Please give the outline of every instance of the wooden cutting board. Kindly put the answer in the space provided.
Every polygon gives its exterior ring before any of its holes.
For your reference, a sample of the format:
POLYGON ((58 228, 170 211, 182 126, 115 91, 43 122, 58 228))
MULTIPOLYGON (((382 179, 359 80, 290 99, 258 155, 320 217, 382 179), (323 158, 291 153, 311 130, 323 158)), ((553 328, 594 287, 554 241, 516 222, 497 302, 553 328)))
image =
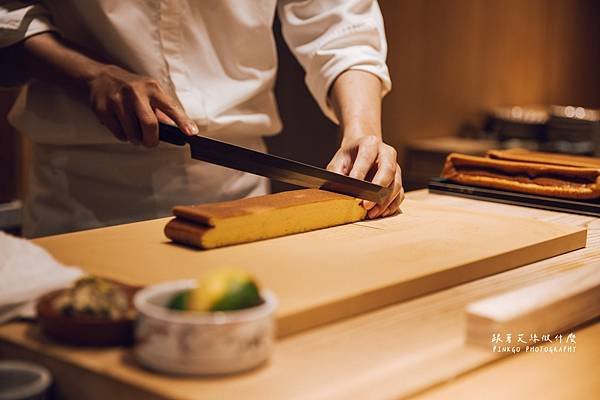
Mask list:
POLYGON ((245 268, 253 273, 262 285, 271 289, 278 295, 280 302, 278 314, 279 335, 283 336, 400 301, 503 271, 586 246, 586 229, 521 218, 493 215, 426 204, 406 199, 400 215, 253 243, 206 251, 191 249, 170 243, 162 232, 168 218, 36 239, 36 243, 48 249, 57 259, 66 264, 79 266, 89 272, 128 283, 144 285, 169 280, 200 277, 211 268, 232 266, 245 268))

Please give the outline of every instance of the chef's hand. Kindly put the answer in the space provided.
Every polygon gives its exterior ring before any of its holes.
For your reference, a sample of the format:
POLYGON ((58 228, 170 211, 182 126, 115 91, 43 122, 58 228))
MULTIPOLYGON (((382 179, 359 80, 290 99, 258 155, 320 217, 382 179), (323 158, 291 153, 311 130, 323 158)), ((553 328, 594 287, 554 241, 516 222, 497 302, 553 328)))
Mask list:
POLYGON ((391 194, 378 204, 368 201, 363 201, 363 205, 368 211, 368 218, 374 218, 391 215, 398 212, 400 204, 404 198, 404 192, 402 187, 401 170, 397 162, 395 149, 382 141, 381 118, 381 98, 382 88, 380 78, 368 72, 359 70, 347 70, 340 74, 333 83, 329 98, 331 104, 339 121, 343 138, 341 146, 328 165, 327 169, 359 179, 371 181, 376 184, 391 188, 391 194))
POLYGON ((158 145, 158 122, 175 123, 185 134, 192 135, 199 133, 196 125, 185 113, 181 107, 174 99, 167 95, 155 79, 131 73, 119 67, 111 65, 106 65, 98 70, 88 82, 91 103, 94 110, 101 123, 107 127, 120 141, 128 141, 135 144, 141 143, 147 147, 154 147, 158 145))
POLYGON ((45 32, 31 37, 10 47, 10 56, 15 58, 14 64, 23 68, 23 79, 35 78, 83 90, 90 98, 92 107, 101 122, 120 140, 135 143, 141 143, 145 146, 152 147, 158 144, 158 122, 176 124, 185 134, 192 135, 198 133, 198 128, 182 109, 178 102, 166 93, 157 81, 148 77, 137 75, 117 66, 107 63, 99 58, 91 56, 87 51, 65 41, 57 33, 45 32))
POLYGON ((363 201, 363 205, 368 211, 368 218, 383 217, 397 213, 401 202, 404 198, 404 191, 402 186, 401 171, 396 158, 397 154, 394 148, 386 144, 377 135, 366 135, 343 142, 341 147, 336 153, 328 165, 326 169, 358 179, 371 181, 376 184, 391 188, 391 195, 378 204, 368 201, 363 201))

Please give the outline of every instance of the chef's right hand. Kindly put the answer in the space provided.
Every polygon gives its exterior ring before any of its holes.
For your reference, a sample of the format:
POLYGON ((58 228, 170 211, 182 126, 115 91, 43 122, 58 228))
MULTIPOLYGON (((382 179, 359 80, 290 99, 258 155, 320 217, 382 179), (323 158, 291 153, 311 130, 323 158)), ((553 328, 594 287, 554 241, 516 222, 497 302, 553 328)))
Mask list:
MULTIPOLYGON (((0 56, 14 58, 13 63, 21 69, 24 80, 34 78, 85 90, 91 101, 91 105, 101 122, 120 140, 143 144, 148 147, 156 146, 159 140, 158 129, 158 122, 175 124, 186 134, 193 135, 198 133, 198 129, 194 122, 187 116, 177 101, 166 93, 156 80, 129 72, 122 68, 106 63, 102 60, 88 55, 86 50, 66 41, 54 32, 44 32, 32 36, 0 52, 0 56)), ((0 62, 0 67, 4 73, 4 63, 0 62)))
POLYGON ((101 123, 107 127, 120 141, 128 141, 135 144, 140 143, 147 147, 154 147, 158 145, 158 122, 176 124, 186 135, 194 135, 198 133, 198 129, 196 125, 185 113, 177 101, 164 92, 157 80, 132 73, 113 65, 107 65, 99 69, 98 73, 94 73, 88 81, 88 87, 92 106, 101 123))

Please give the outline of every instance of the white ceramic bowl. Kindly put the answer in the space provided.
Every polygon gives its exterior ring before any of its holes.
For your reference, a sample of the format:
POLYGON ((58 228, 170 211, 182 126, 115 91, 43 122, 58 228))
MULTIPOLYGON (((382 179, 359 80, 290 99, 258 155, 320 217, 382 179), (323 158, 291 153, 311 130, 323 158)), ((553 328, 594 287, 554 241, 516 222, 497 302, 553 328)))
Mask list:
POLYGON ((171 310, 165 306, 176 293, 196 287, 196 280, 182 280, 150 286, 138 292, 134 298, 134 304, 139 313, 136 324, 134 353, 138 361, 146 367, 159 371, 178 374, 222 374, 247 370, 264 362, 270 355, 275 333, 275 322, 274 317, 277 306, 277 299, 271 291, 260 291, 265 303, 258 306, 237 311, 200 313, 171 310))

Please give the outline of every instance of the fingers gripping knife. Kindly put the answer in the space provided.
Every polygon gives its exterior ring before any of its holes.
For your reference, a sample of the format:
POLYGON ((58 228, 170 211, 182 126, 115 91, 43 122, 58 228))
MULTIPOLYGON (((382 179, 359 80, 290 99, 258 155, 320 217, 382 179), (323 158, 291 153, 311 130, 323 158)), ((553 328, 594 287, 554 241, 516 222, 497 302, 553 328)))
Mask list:
POLYGON ((391 189, 365 181, 353 178, 310 165, 252 150, 203 136, 187 136, 175 126, 160 123, 159 131, 160 140, 175 145, 183 146, 189 143, 192 158, 234 169, 258 175, 303 187, 321 189, 343 194, 379 203, 389 195, 391 189))

